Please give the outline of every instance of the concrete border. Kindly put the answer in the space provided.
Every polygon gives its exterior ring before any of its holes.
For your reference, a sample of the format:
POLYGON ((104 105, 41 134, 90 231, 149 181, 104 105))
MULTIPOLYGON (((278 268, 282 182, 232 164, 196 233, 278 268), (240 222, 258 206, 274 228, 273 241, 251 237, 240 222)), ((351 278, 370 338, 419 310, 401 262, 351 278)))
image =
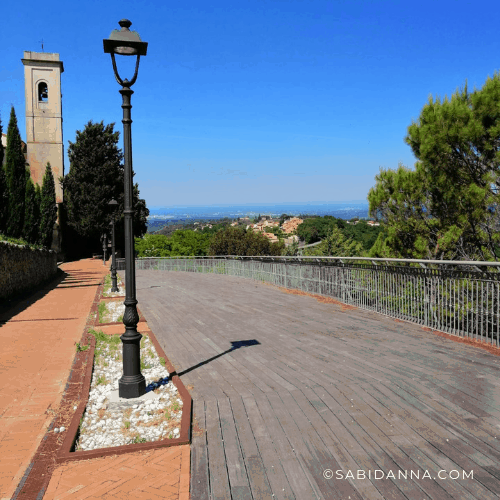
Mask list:
MULTIPOLYGON (((148 326, 148 334, 159 356, 164 358, 170 379, 176 387, 183 402, 180 433, 179 438, 165 439, 160 441, 126 445, 85 451, 71 451, 77 438, 80 421, 87 405, 92 377, 95 346, 95 337, 86 331, 84 335, 89 346, 86 359, 87 363, 82 390, 82 398, 73 417, 61 447, 56 455, 56 463, 59 464, 70 461, 90 459, 167 447, 190 444, 191 438, 192 398, 177 374, 173 366, 168 359, 153 333, 148 326)), ((91 314, 97 311, 101 298, 93 302, 91 314)), ((101 297, 103 284, 99 284, 97 296, 101 297)), ((97 326, 104 326, 107 324, 98 324, 97 326)))

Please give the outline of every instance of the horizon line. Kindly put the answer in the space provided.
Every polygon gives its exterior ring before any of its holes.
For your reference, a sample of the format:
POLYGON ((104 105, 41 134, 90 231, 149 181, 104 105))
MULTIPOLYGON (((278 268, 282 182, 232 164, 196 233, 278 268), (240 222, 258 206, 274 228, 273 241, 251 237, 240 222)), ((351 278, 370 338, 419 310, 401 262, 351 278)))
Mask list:
POLYGON ((154 209, 164 208, 166 209, 179 208, 214 207, 233 207, 250 206, 268 207, 288 205, 331 205, 336 204, 336 205, 353 203, 369 205, 366 200, 349 200, 347 201, 319 201, 285 202, 276 202, 272 203, 262 202, 249 203, 209 204, 202 204, 192 205, 188 204, 162 205, 151 205, 147 208, 154 209))

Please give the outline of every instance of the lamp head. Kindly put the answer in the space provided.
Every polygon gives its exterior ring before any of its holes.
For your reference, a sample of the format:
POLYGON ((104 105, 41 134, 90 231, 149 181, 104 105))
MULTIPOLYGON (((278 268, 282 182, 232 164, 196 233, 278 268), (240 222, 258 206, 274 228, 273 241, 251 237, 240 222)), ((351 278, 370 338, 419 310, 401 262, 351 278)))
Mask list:
POLYGON ((129 29, 132 23, 127 19, 123 19, 118 22, 122 29, 112 31, 108 39, 103 39, 104 52, 106 53, 123 55, 128 56, 134 55, 145 56, 147 53, 147 49, 148 43, 142 41, 138 33, 129 29))

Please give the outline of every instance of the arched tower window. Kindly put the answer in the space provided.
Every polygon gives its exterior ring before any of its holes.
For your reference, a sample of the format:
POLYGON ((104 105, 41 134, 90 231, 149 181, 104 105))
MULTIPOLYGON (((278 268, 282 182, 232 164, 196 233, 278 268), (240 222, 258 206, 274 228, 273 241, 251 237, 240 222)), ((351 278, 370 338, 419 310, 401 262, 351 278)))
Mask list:
POLYGON ((38 85, 38 101, 41 102, 47 102, 48 100, 48 87, 46 82, 40 82, 38 85))

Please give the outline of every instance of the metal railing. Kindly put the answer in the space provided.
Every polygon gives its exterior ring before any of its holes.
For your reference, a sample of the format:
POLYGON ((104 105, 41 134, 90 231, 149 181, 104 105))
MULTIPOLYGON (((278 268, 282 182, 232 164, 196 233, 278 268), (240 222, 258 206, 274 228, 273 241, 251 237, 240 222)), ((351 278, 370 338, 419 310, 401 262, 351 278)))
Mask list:
MULTIPOLYGON (((148 269, 223 274, 268 282, 282 287, 301 290, 334 298, 341 302, 459 336, 484 341, 499 347, 500 321, 500 262, 487 262, 445 261, 351 257, 260 257, 219 256, 215 257, 155 257, 136 259, 136 270, 148 269)), ((125 269, 124 259, 117 259, 117 269, 125 269)))

